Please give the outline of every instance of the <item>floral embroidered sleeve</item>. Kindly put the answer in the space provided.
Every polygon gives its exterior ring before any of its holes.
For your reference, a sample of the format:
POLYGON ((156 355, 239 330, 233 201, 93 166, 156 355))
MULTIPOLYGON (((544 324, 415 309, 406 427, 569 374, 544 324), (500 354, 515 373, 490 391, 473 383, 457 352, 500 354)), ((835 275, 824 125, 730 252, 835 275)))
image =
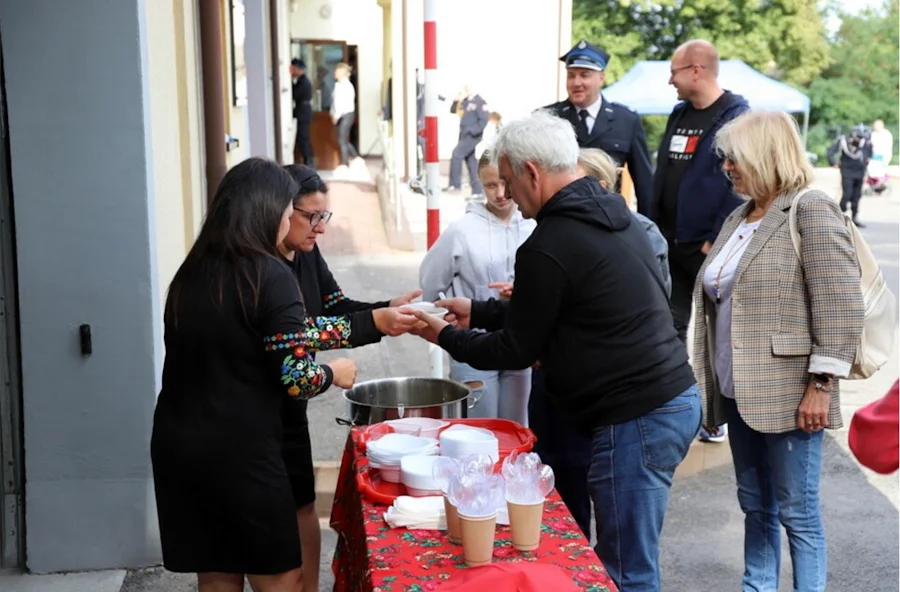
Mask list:
POLYGON ((291 398, 304 399, 310 399, 327 390, 332 381, 332 375, 328 367, 316 363, 310 354, 305 332, 279 333, 264 338, 266 351, 279 358, 281 369, 281 381, 291 398))
POLYGON ((306 339, 309 350, 313 352, 348 348, 352 347, 350 340, 352 330, 350 318, 346 316, 321 316, 317 317, 307 317, 305 324, 306 339))
POLYGON ((261 337, 270 373, 274 373, 289 397, 298 400, 310 399, 326 391, 331 385, 334 376, 329 366, 316 363, 307 336, 307 319, 296 278, 291 270, 282 262, 272 259, 266 261, 266 275, 260 297, 260 312, 258 333, 261 337))

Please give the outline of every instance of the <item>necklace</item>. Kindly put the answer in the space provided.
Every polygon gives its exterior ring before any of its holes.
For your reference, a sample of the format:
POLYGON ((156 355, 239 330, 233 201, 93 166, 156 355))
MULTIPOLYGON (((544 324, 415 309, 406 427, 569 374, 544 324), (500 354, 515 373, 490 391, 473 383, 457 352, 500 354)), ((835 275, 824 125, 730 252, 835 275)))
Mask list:
MULTIPOLYGON (((743 244, 745 234, 738 234, 738 240, 731 246, 724 259, 716 276, 713 288, 713 296, 714 294, 716 304, 721 304, 721 296, 720 283, 724 268, 732 258, 736 256, 741 250, 740 248, 743 244)), ((757 228, 753 228, 746 236, 749 238, 754 234, 757 228)))

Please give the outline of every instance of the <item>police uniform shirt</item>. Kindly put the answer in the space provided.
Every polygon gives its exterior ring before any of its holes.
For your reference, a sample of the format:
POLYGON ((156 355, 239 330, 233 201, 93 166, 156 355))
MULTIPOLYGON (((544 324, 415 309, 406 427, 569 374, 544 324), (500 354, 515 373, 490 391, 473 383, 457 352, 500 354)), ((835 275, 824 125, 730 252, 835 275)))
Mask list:
MULTIPOLYGON (((589 135, 592 133, 594 125, 601 109, 603 103, 602 94, 593 104, 585 108, 587 111, 587 117, 583 118, 589 135)), ((581 116, 581 110, 579 110, 579 116, 581 116)))

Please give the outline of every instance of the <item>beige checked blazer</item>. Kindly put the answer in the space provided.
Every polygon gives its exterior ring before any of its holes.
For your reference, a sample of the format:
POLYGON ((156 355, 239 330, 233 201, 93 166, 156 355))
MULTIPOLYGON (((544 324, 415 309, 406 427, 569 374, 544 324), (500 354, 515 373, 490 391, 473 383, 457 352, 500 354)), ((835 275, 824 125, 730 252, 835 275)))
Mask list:
MULTIPOLYGON (((809 381, 810 357, 852 363, 862 330, 864 311, 859 272, 850 234, 845 225, 843 215, 834 200, 817 189, 800 198, 797 215, 803 265, 797 257, 790 236, 788 216, 795 193, 779 196, 766 213, 737 266, 732 294, 732 341, 735 400, 742 419, 754 430, 764 433, 781 433, 796 429, 796 413, 809 381)), ((720 425, 726 422, 721 394, 713 365, 715 342, 715 306, 702 289, 702 278, 706 269, 754 205, 748 203, 737 208, 726 220, 698 276, 694 291, 695 325, 693 367, 703 399, 703 425, 720 425)), ((837 380, 830 401, 829 428, 842 427, 837 380)))

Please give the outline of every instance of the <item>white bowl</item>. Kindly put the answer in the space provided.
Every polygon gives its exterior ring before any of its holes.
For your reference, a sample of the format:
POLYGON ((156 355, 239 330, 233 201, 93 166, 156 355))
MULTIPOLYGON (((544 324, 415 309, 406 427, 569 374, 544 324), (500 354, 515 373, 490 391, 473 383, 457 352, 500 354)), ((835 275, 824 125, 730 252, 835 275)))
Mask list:
POLYGON ((409 454, 432 454, 437 448, 438 440, 431 438, 422 438, 406 434, 391 433, 368 443, 366 453, 370 460, 380 465, 399 465, 400 459, 409 454))
POLYGON ((421 311, 425 313, 442 319, 449 311, 445 308, 436 306, 432 303, 428 302, 416 302, 404 305, 400 308, 407 308, 421 311))
POLYGON ((396 433, 411 434, 424 438, 437 439, 440 430, 448 425, 448 423, 437 419, 427 418, 411 417, 386 422, 396 433))
POLYGON ((479 429, 458 429, 454 426, 440 433, 441 455, 459 459, 475 454, 489 455, 495 463, 499 460, 499 441, 489 430, 479 429))
POLYGON ((399 465, 398 466, 387 468, 379 468, 380 475, 383 481, 393 483, 401 483, 401 471, 399 465))
POLYGON ((434 464, 439 456, 409 455, 402 458, 400 464, 401 481, 408 489, 411 488, 422 491, 441 491, 433 476, 434 464))

